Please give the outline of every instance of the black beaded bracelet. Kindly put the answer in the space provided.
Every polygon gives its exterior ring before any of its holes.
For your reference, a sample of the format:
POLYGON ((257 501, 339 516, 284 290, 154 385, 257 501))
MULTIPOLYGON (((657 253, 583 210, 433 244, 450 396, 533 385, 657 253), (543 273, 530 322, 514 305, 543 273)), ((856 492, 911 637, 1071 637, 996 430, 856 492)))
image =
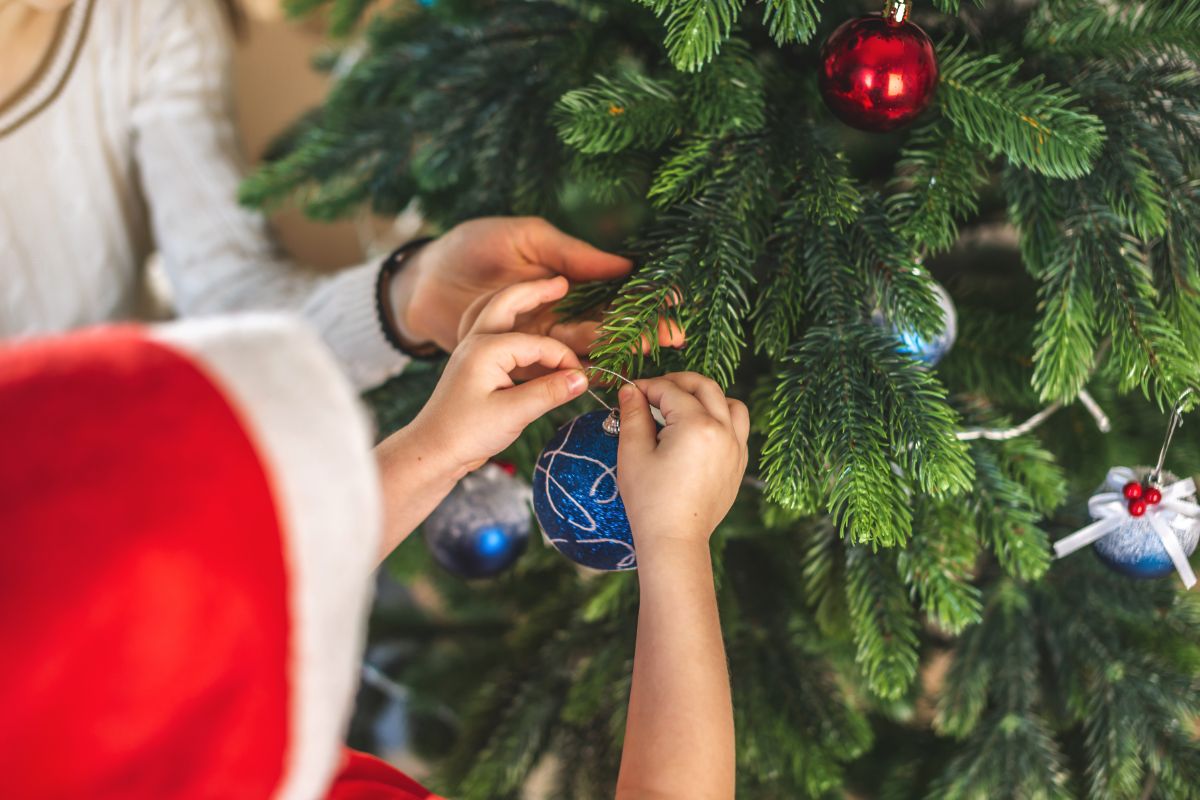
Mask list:
POLYGON ((433 240, 434 237, 423 237, 408 242, 393 251, 381 265, 376 290, 376 308, 378 320, 385 338, 397 351, 413 359, 430 361, 439 359, 445 354, 432 342, 427 349, 416 350, 404 342, 389 319, 386 296, 392 280, 400 270, 411 253, 433 240))

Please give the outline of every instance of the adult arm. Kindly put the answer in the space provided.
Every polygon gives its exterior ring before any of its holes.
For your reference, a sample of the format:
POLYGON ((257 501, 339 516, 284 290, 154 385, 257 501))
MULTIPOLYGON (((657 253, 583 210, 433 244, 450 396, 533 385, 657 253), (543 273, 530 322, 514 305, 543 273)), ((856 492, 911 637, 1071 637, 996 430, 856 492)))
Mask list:
MULTIPOLYGON (((331 275, 321 275, 292 264, 280 253, 261 214, 238 206, 236 194, 243 173, 232 116, 231 42, 225 21, 213 0, 145 0, 137 6, 145 19, 140 22, 133 115, 137 158, 157 240, 180 313, 194 315, 242 309, 283 308, 299 311, 314 325, 359 387, 374 385, 401 370, 408 361, 388 343, 377 315, 376 293, 381 264, 369 263, 331 275)), ((413 253, 384 293, 385 317, 405 341, 453 349, 491 295, 515 283, 562 275, 575 282, 616 278, 630 272, 629 260, 603 252, 535 217, 473 219, 413 253)), ((596 331, 595 320, 562 324, 549 306, 532 311, 514 322, 518 331, 559 338, 581 354, 589 349, 596 331)), ((682 333, 663 324, 662 344, 682 343, 682 333)))
POLYGON ((239 206, 236 199, 242 169, 232 111, 232 43, 227 24, 214 0, 159 0, 130 5, 137 9, 132 118, 135 152, 155 236, 180 314, 187 316, 251 309, 286 309, 300 312, 319 332, 359 388, 373 385, 402 370, 408 360, 387 342, 377 316, 375 299, 380 263, 368 263, 327 276, 291 264, 280 252, 262 215, 239 206))

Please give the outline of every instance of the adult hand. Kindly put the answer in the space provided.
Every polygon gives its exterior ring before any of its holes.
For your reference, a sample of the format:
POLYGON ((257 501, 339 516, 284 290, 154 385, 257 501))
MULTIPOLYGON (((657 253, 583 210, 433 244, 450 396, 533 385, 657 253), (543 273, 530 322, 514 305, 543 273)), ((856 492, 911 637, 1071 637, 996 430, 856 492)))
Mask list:
MULTIPOLYGON (((573 283, 619 278, 629 273, 633 265, 625 258, 604 252, 562 232, 543 219, 534 217, 491 217, 464 222, 412 255, 392 285, 392 314, 402 337, 415 344, 432 342, 445 351, 452 351, 473 325, 477 316, 495 293, 517 283, 562 275, 573 283)), ((513 331, 553 337, 578 354, 586 354, 595 339, 599 322, 595 320, 560 321, 552 301, 521 313, 513 322, 513 331)), ((659 327, 660 344, 675 347, 683 343, 683 333, 664 322, 659 327)))

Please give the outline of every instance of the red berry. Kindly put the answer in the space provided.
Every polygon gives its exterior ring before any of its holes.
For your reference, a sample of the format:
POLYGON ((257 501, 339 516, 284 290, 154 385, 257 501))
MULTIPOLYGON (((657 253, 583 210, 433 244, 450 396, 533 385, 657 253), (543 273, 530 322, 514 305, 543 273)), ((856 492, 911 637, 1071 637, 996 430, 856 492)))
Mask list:
POLYGON ((1140 517, 1144 515, 1146 511, 1146 502, 1140 499, 1129 500, 1128 507, 1129 514, 1134 517, 1140 517))
POLYGON ((516 473, 516 465, 511 462, 496 459, 492 462, 499 467, 507 474, 513 477, 516 473))
POLYGON ((1151 505, 1159 503, 1162 499, 1162 493, 1157 487, 1149 487, 1144 490, 1143 499, 1147 505, 1151 505))
POLYGON ((1130 500, 1135 500, 1142 497, 1142 487, 1140 483, 1136 481, 1130 481, 1124 485, 1123 490, 1124 497, 1130 500))

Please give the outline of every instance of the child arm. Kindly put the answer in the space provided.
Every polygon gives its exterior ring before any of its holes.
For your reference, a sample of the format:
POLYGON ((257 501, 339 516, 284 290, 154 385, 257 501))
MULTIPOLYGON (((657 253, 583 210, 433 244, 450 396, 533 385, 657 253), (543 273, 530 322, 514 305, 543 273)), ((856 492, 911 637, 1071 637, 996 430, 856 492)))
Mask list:
POLYGON ((684 373, 638 382, 641 392, 628 387, 621 392, 622 426, 617 477, 634 532, 641 595, 632 686, 624 747, 616 795, 618 800, 723 800, 734 797, 734 736, 731 698, 708 545, 709 536, 734 501, 746 463, 747 410, 739 401, 726 399, 717 384, 696 374, 684 373), (648 403, 661 409, 667 425, 657 434, 648 403))
POLYGON ((586 378, 572 349, 551 337, 510 332, 518 315, 564 296, 568 282, 561 277, 517 284, 501 291, 484 307, 471 329, 453 353, 433 393, 414 421, 377 446, 376 455, 384 488, 385 528, 380 557, 386 557, 441 501, 464 475, 476 469, 515 440, 527 425, 554 408, 581 395, 586 387, 586 378), (517 385, 513 374, 532 370, 545 374, 517 385))

